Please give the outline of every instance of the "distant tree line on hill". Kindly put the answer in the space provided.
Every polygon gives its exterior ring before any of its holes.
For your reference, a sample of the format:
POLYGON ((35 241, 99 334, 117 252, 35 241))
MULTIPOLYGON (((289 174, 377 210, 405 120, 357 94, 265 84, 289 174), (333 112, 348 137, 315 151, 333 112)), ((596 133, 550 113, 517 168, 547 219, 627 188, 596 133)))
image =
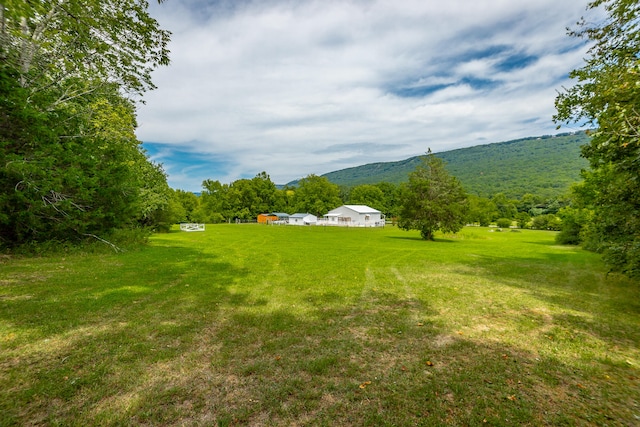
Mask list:
MULTIPOLYGON (((447 171, 460 180, 468 193, 488 198, 499 192, 515 199, 529 192, 545 199, 549 199, 560 196, 567 192, 572 184, 581 181, 580 171, 588 166, 588 162, 580 156, 580 147, 589 143, 589 136, 584 132, 576 132, 525 138, 516 140, 475 146, 437 153, 434 154, 444 161, 447 171)), ((420 156, 396 162, 373 163, 332 172, 322 175, 340 186, 352 187, 363 184, 374 184, 380 182, 389 182, 397 185, 408 181, 409 174, 421 163, 420 156)))

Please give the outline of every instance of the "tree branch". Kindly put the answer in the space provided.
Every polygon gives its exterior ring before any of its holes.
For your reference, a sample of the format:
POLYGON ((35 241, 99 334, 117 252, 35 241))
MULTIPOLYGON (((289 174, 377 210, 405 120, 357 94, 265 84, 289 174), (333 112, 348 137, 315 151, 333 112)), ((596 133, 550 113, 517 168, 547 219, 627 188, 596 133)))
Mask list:
POLYGON ((87 233, 78 233, 81 235, 94 238, 103 243, 111 247, 116 253, 121 252, 125 252, 125 250, 110 242, 93 234, 87 233))

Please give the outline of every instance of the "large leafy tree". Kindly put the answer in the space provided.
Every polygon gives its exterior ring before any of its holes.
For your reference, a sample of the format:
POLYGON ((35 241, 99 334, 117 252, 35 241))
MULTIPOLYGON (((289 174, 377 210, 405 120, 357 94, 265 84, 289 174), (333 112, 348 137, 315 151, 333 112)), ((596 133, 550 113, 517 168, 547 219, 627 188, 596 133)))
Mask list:
POLYGON ((468 221, 472 223, 477 223, 481 226, 488 226, 494 218, 498 217, 498 209, 496 205, 492 200, 470 194, 468 202, 469 204, 468 221))
POLYGON ((433 241, 435 232, 439 230, 446 232, 457 232, 465 225, 467 216, 468 206, 467 196, 459 181, 446 171, 443 161, 429 151, 409 177, 409 181, 402 189, 402 204, 398 226, 405 230, 419 230, 423 239, 433 241))
POLYGON ((362 184, 351 189, 349 202, 352 204, 359 205, 367 205, 382 212, 387 212, 388 210, 385 200, 385 193, 377 186, 369 184, 362 184))
POLYGON ((554 118, 558 123, 575 122, 593 126, 590 143, 582 147, 582 155, 590 162, 591 170, 584 173, 585 187, 592 191, 582 193, 583 199, 593 210, 593 215, 584 233, 586 247, 602 252, 605 259, 614 270, 621 271, 633 276, 640 276, 640 27, 640 3, 636 0, 595 0, 588 5, 590 9, 604 8, 606 19, 595 24, 583 19, 572 35, 590 40, 592 46, 582 68, 572 71, 571 76, 578 81, 573 87, 563 90, 556 99, 557 114, 554 118))
POLYGON ((226 212, 226 218, 235 218, 247 220, 255 219, 259 214, 272 211, 275 205, 277 188, 266 172, 262 172, 251 179, 240 179, 230 184, 226 196, 230 210, 226 212))
POLYGON ((295 191, 295 210, 298 212, 305 212, 313 214, 317 216, 321 216, 341 205, 340 191, 338 186, 330 182, 327 178, 312 174, 299 181, 298 187, 295 191))
POLYGON ((184 221, 191 222, 202 222, 197 215, 198 209, 200 205, 200 199, 192 192, 177 189, 173 191, 173 199, 181 206, 184 214, 180 216, 179 221, 184 222, 184 221))
POLYGON ((387 182, 381 182, 374 185, 377 187, 383 192, 384 196, 384 201, 383 205, 385 208, 383 212, 387 218, 393 218, 397 217, 398 207, 399 188, 394 184, 387 182))
POLYGON ((117 83, 122 91, 139 95, 154 87, 151 78, 151 72, 156 66, 169 64, 167 44, 171 33, 160 28, 158 24, 147 12, 148 2, 144 0, 46 0, 42 1, 2 0, 0 7, 0 28, 2 40, 2 56, 8 64, 19 72, 20 84, 29 88, 31 95, 42 94, 53 88, 61 89, 45 106, 50 109, 100 88, 104 84, 117 83))
POLYGON ((229 184, 223 184, 216 180, 207 179, 202 182, 203 191, 200 200, 200 208, 197 214, 198 218, 206 222, 216 223, 225 220, 231 211, 228 198, 229 184))
POLYGON ((0 0, 0 217, 0 246, 12 246, 34 241, 61 240, 106 233, 115 228, 129 227, 149 221, 157 210, 166 208, 169 198, 166 177, 159 166, 148 161, 135 136, 135 97, 152 88, 151 70, 168 62, 167 44, 170 36, 146 13, 147 3, 141 0, 68 0, 40 1, 0 0))
POLYGON ((491 197, 491 201, 495 206, 496 208, 494 220, 501 218, 506 218, 510 219, 514 218, 517 213, 516 201, 508 199, 504 193, 497 193, 491 197))

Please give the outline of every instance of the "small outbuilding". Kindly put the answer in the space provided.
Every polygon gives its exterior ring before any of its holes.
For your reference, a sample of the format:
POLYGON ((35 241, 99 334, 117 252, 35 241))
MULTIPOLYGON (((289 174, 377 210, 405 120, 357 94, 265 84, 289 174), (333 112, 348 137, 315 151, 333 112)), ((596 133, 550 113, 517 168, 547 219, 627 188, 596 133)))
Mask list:
POLYGON ((259 214, 257 217, 257 222, 261 224, 268 224, 274 222, 278 220, 277 216, 273 214, 259 214))
POLYGON ((344 205, 328 212, 324 217, 323 224, 328 225, 348 226, 359 227, 383 227, 385 224, 385 216, 380 211, 365 205, 344 205))
POLYGON ((308 213, 295 213, 289 217, 289 225, 316 225, 317 221, 317 217, 315 215, 308 213))

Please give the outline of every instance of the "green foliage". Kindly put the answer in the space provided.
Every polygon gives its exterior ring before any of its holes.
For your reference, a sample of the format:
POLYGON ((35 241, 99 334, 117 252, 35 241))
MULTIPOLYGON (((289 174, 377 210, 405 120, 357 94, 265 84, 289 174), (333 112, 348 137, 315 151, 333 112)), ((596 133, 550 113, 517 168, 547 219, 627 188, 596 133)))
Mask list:
POLYGON ((139 200, 141 211, 140 223, 145 226, 154 227, 161 231, 168 231, 171 225, 177 223, 181 214, 180 207, 173 197, 172 191, 167 184, 166 175, 160 165, 150 162, 144 157, 138 159, 135 169, 139 174, 140 196, 139 200))
POLYGON ((601 253, 613 271, 620 271, 634 277, 640 275, 640 258, 637 258, 638 254, 637 246, 640 241, 640 189, 636 185, 637 176, 633 177, 626 173, 616 169, 612 163, 598 168, 585 174, 585 184, 580 193, 582 198, 581 202, 593 212, 589 222, 583 226, 582 234, 584 247, 601 253))
POLYGON ((400 192, 398 186, 388 182, 382 182, 375 184, 383 193, 384 197, 384 201, 383 205, 386 209, 381 210, 387 218, 394 218, 398 216, 399 206, 400 205, 399 194, 400 192))
MULTIPOLYGON (((3 167, 0 172, 1 189, 0 202, 4 214, 0 220, 0 239, 3 246, 15 246, 29 241, 60 240, 103 233, 112 228, 122 227, 133 223, 138 215, 139 187, 141 182, 135 166, 146 161, 136 141, 123 134, 121 138, 114 138, 101 131, 101 116, 96 114, 90 118, 79 117, 68 108, 42 114, 25 96, 27 91, 18 87, 16 79, 6 72, 0 76, 4 82, 2 98, 12 103, 14 108, 1 104, 2 115, 9 124, 0 134, 0 144, 3 148, 0 160, 3 167), (89 134, 77 134, 80 126, 94 130, 89 134), (14 107, 19 103, 23 104, 21 110, 14 107)), ((118 109, 121 116, 132 117, 132 110, 113 93, 111 98, 90 99, 88 95, 82 100, 90 108, 103 109, 111 106, 118 109)))
POLYGON ((538 205, 542 204, 543 200, 541 197, 534 195, 530 193, 526 193, 520 197, 520 198, 516 203, 516 205, 518 212, 525 212, 530 213, 532 209, 535 209, 538 205))
POLYGON ((560 244, 565 244, 576 245, 582 242, 583 229, 587 223, 591 220, 591 211, 587 209, 582 209, 570 207, 564 207, 559 211, 557 216, 561 219, 560 233, 556 236, 556 242, 560 244))
POLYGON ((561 229, 561 221, 556 215, 552 214, 544 214, 533 217, 531 225, 531 228, 539 230, 548 230, 557 231, 561 229))
POLYGON ((246 179, 237 180, 229 186, 227 194, 230 212, 227 218, 232 217, 242 219, 255 219, 258 214, 268 212, 275 204, 276 186, 264 171, 250 180, 246 179))
MULTIPOLYGON (((543 199, 556 197, 566 192, 572 183, 580 181, 580 171, 587 166, 586 160, 580 157, 580 146, 589 143, 589 138, 583 131, 573 134, 561 134, 554 136, 533 137, 511 141, 483 145, 437 153, 436 156, 443 159, 450 174, 458 178, 469 194, 485 197, 490 197, 497 193, 502 193, 509 199, 518 198, 529 192, 543 199)), ((419 156, 396 162, 375 163, 331 172, 324 175, 333 183, 349 187, 364 184, 375 184, 379 182, 389 182, 397 185, 407 181, 409 173, 421 162, 419 156)))
POLYGON ((502 228, 510 228, 512 224, 513 220, 509 218, 500 218, 496 220, 496 223, 497 227, 502 228))
POLYGON ((574 70, 570 76, 578 81, 573 87, 564 90, 556 99, 557 115, 553 118, 558 122, 584 122, 597 126, 588 145, 583 146, 582 154, 589 162, 592 171, 584 174, 585 184, 584 203, 594 209, 591 221, 585 228, 585 245, 602 253, 613 270, 625 272, 631 276, 640 276, 640 179, 640 113, 637 107, 640 103, 640 29, 638 25, 640 5, 636 0, 598 0, 590 3, 588 7, 592 10, 603 6, 607 15, 606 19, 595 24, 583 19, 572 35, 590 40, 592 46, 582 68, 574 70))
POLYGON ((339 189, 337 185, 331 183, 327 178, 318 176, 312 174, 300 180, 294 196, 295 210, 298 212, 305 212, 320 216, 342 204, 339 189))
POLYGON ((381 189, 377 186, 368 184, 362 184, 364 185, 357 186, 351 189, 349 203, 356 205, 366 205, 383 212, 388 212, 388 208, 385 199, 385 195, 381 189))
POLYGON ((516 207, 517 201, 513 200, 509 200, 503 193, 496 193, 491 199, 492 203, 496 206, 496 218, 514 218, 517 212, 517 208, 516 207))
POLYGON ((449 175, 445 169, 443 161, 435 156, 429 151, 415 171, 409 175, 409 181, 402 189, 402 202, 398 226, 405 230, 419 230, 423 239, 428 240, 433 240, 435 232, 439 230, 446 232, 457 232, 464 226, 467 218, 468 208, 467 196, 459 182, 456 178, 449 175))
POLYGON ((200 197, 200 206, 201 212, 198 214, 205 219, 205 222, 214 223, 219 222, 208 219, 211 215, 216 214, 220 216, 220 218, 224 220, 223 212, 228 212, 228 204, 226 201, 226 196, 229 186, 228 184, 221 184, 218 180, 214 181, 210 180, 206 180, 202 182, 203 191, 200 197))
POLYGON ((173 197, 180 206, 182 210, 181 214, 179 216, 178 222, 204 222, 197 219, 197 214, 199 207, 200 203, 200 199, 194 193, 178 189, 173 191, 173 197))
POLYGON ((473 195, 469 195, 469 203, 468 222, 472 223, 476 223, 481 226, 488 226, 497 214, 497 208, 494 202, 488 199, 473 195))
POLYGON ((230 220, 254 220, 260 214, 284 210, 286 202, 286 193, 282 190, 278 190, 266 172, 262 172, 251 179, 241 179, 228 184, 222 184, 218 181, 206 180, 202 183, 204 190, 200 198, 200 207, 193 215, 212 223, 222 222, 230 220))
POLYGON ((159 166, 148 161, 135 136, 135 104, 122 94, 139 94, 152 87, 150 75, 152 69, 168 62, 166 46, 169 37, 146 12, 147 2, 129 0, 42 2, 9 1, 1 5, 0 82, 0 239, 0 247, 13 247, 50 241, 63 242, 100 239, 117 229, 134 229, 142 225, 155 226, 160 212, 168 207, 168 188, 165 175, 159 166))
POLYGON ((150 74, 155 67, 169 64, 167 44, 171 33, 159 28, 158 23, 147 14, 148 3, 144 0, 78 0, 35 2, 27 2, 20 0, 4 0, 2 20, 3 52, 8 66, 20 72, 20 85, 28 88, 32 94, 38 94, 41 106, 47 90, 64 87, 64 91, 49 99, 48 109, 82 96, 89 91, 97 90, 106 83, 117 83, 124 93, 140 94, 154 87, 150 74))
POLYGON ((528 225, 531 220, 531 216, 526 212, 518 212, 516 215, 517 226, 520 228, 527 228, 528 225))

